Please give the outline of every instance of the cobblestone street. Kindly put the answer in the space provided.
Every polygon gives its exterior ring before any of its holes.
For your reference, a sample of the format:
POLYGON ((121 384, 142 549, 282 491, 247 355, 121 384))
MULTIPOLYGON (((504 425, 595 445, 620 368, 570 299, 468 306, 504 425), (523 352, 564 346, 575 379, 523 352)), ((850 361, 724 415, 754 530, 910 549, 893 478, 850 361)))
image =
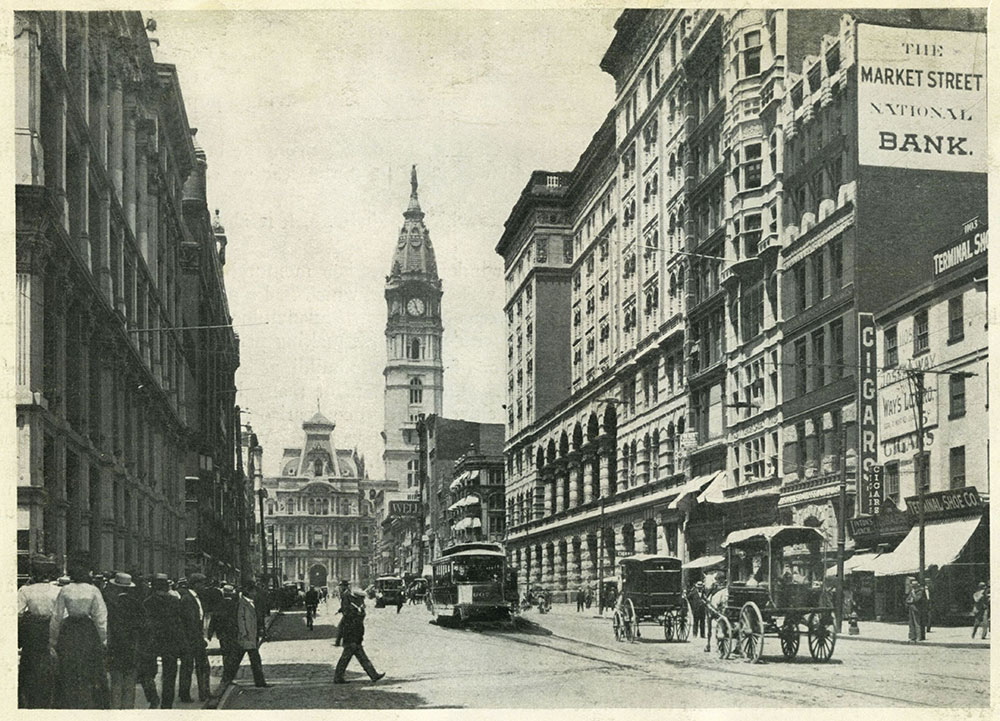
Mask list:
POLYGON ((230 709, 359 708, 415 708, 711 707, 763 706, 985 706, 989 703, 988 646, 964 649, 839 640, 832 660, 826 664, 813 663, 806 650, 793 663, 782 660, 775 640, 768 638, 763 662, 752 666, 736 658, 724 661, 705 651, 702 642, 665 643, 657 626, 643 627, 643 638, 631 645, 614 642, 609 620, 559 607, 545 617, 531 611, 514 627, 485 626, 474 629, 436 627, 422 606, 406 606, 398 616, 393 609, 369 609, 365 648, 385 680, 372 684, 354 661, 348 669, 346 685, 333 685, 333 671, 340 649, 333 646, 336 616, 323 606, 315 630, 307 631, 301 611, 279 617, 262 652, 269 688, 254 688, 245 667, 221 707, 230 709))

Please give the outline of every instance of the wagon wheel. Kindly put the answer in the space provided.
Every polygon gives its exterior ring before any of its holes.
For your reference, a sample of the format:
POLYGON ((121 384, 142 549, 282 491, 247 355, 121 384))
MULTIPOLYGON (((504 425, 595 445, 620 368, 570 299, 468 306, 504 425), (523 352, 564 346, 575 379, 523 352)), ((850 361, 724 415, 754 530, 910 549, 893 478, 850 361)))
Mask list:
POLYGON ((724 616, 720 615, 716 620, 714 625, 715 643, 716 651, 721 659, 729 659, 733 649, 732 637, 733 631, 732 626, 728 619, 724 616))
POLYGON ((684 611, 680 611, 676 617, 676 636, 678 641, 684 642, 688 641, 690 633, 690 625, 688 621, 687 613, 684 611))
POLYGON ((832 615, 828 612, 821 613, 814 612, 809 615, 808 626, 808 641, 810 652, 814 660, 824 662, 829 660, 832 656, 836 641, 836 630, 832 615))
POLYGON ((670 641, 673 639, 675 631, 674 626, 674 621, 671 615, 668 612, 663 619, 663 627, 665 640, 670 641))
POLYGON ((638 634, 638 619, 633 605, 631 600, 627 599, 623 605, 623 611, 624 631, 625 639, 630 642, 634 642, 638 634))
POLYGON ((787 618, 779 631, 779 636, 782 652, 786 659, 793 659, 797 654, 800 644, 800 632, 798 626, 798 619, 787 618))
POLYGON ((739 628, 740 634, 739 644, 742 652, 747 661, 751 663, 757 663, 761 656, 764 638, 764 624, 759 608, 756 603, 751 601, 744 604, 740 614, 740 624, 739 628))
POLYGON ((613 617, 613 627, 615 640, 621 642, 624 638, 624 627, 621 615, 619 611, 615 610, 613 617))

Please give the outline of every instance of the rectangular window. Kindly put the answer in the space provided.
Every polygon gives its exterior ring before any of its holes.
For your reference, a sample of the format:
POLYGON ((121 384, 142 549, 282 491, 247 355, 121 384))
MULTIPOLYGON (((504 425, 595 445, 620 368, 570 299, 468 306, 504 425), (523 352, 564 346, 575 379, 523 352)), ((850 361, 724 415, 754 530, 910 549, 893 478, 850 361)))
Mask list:
POLYGON ((930 452, 926 451, 921 455, 915 457, 915 467, 916 479, 920 489, 926 492, 930 490, 930 452))
POLYGON ((808 308, 806 274, 805 262, 801 262, 794 267, 793 272, 795 291, 796 305, 795 310, 800 312, 808 308))
POLYGON ((841 378, 844 374, 844 326, 842 318, 834 321, 830 325, 831 355, 829 369, 829 376, 831 381, 841 378))
POLYGON ((803 479, 806 465, 806 447, 805 424, 800 423, 795 425, 796 433, 795 456, 795 472, 798 478, 803 479))
POLYGON ((761 333, 763 324, 763 284, 759 283, 743 293, 740 299, 740 316, 742 341, 746 342, 761 333))
POLYGON ((815 381, 814 387, 819 388, 825 385, 826 381, 826 367, 824 330, 822 328, 813 332, 811 337, 812 345, 812 366, 814 371, 813 376, 815 381))
POLYGON ((884 490, 886 500, 891 499, 898 507, 899 499, 899 462, 891 462, 884 465, 884 490))
POLYGON ((796 379, 795 383, 796 395, 801 396, 807 392, 808 367, 807 362, 806 341, 803 337, 795 342, 795 359, 796 365, 795 369, 796 379))
POLYGON ((813 285, 813 300, 814 304, 820 302, 822 298, 826 296, 825 287, 825 269, 824 256, 822 250, 812 255, 813 285))
POLYGON ((966 485, 965 462, 965 446, 957 446, 950 448, 950 489, 961 488, 966 485))
POLYGON ((929 349, 928 310, 922 310, 914 315, 914 329, 913 333, 914 343, 914 355, 925 352, 929 349))
POLYGON ((963 297, 961 294, 950 299, 948 304, 949 324, 949 343, 958 341, 963 339, 964 335, 964 320, 963 297))
POLYGON ((837 238, 829 243, 830 253, 830 294, 835 293, 841 289, 843 285, 843 242, 841 238, 837 238))
POLYGON ((742 189, 754 189, 761 187, 761 146, 758 142, 757 144, 747 145, 744 150, 745 161, 744 168, 744 184, 742 189))
POLYGON ((897 327, 893 326, 886 329, 884 333, 884 344, 885 348, 884 355, 884 363, 885 367, 890 368, 896 367, 898 363, 898 340, 897 327))
POLYGON ((744 36, 744 49, 743 53, 744 77, 749 76, 760 74, 760 60, 761 56, 760 39, 760 31, 747 32, 744 36))
POLYGON ((966 411, 965 394, 965 377, 960 375, 951 375, 949 378, 949 418, 954 418, 964 416, 966 411))

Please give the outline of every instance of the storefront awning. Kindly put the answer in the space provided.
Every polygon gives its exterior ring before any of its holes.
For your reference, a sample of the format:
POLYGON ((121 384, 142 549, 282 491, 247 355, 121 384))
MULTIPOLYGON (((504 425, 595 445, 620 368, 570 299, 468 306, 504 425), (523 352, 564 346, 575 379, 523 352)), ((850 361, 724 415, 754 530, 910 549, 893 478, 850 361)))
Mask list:
POLYGON ((727 559, 721 555, 707 555, 691 561, 683 565, 683 568, 687 570, 692 569, 697 569, 710 568, 721 564, 727 559))
MULTIPOLYGON (((965 547, 969 539, 983 518, 978 516, 974 518, 956 519, 926 523, 925 528, 925 568, 932 566, 943 567, 955 561, 965 547)), ((895 550, 890 553, 882 554, 857 570, 873 571, 878 576, 891 576, 917 573, 919 569, 919 526, 914 526, 895 550)))
POLYGON ((725 502, 725 498, 723 492, 728 484, 728 476, 726 472, 719 471, 705 489, 698 496, 698 503, 713 503, 717 504, 725 502))
POLYGON ((677 509, 683 500, 693 494, 699 493, 711 482, 721 475, 724 477, 724 470, 696 477, 688 481, 678 489, 678 494, 669 505, 668 508, 672 510, 677 509))
MULTIPOLYGON (((863 553, 857 553, 844 562, 844 571, 845 575, 849 574, 855 571, 865 571, 870 570, 869 566, 880 554, 873 552, 867 552, 863 553)), ((837 566, 834 565, 826 570, 826 576, 833 577, 837 575, 837 566)))

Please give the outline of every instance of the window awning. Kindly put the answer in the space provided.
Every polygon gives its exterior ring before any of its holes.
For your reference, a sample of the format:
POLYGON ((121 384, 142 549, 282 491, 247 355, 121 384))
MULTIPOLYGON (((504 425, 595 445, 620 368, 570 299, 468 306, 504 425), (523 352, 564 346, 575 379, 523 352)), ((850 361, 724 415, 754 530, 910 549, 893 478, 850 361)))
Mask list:
POLYGON ((482 524, 480 518, 476 517, 470 519, 471 523, 470 522, 470 527, 475 528, 481 528, 482 524))
MULTIPOLYGON (((943 567, 952 563, 958 558, 973 533, 981 522, 981 517, 956 519, 926 523, 925 528, 925 568, 932 566, 943 567)), ((857 570, 874 571, 877 576, 891 576, 917 573, 919 569, 919 526, 914 526, 895 550, 890 553, 882 554, 857 570)))
POLYGON ((693 494, 699 493, 718 476, 725 475, 723 471, 716 472, 696 477, 691 479, 678 489, 678 494, 669 505, 668 508, 672 510, 677 509, 683 500, 693 494))
POLYGON ((454 530, 462 530, 470 526, 470 518, 463 518, 457 522, 454 526, 454 530))

